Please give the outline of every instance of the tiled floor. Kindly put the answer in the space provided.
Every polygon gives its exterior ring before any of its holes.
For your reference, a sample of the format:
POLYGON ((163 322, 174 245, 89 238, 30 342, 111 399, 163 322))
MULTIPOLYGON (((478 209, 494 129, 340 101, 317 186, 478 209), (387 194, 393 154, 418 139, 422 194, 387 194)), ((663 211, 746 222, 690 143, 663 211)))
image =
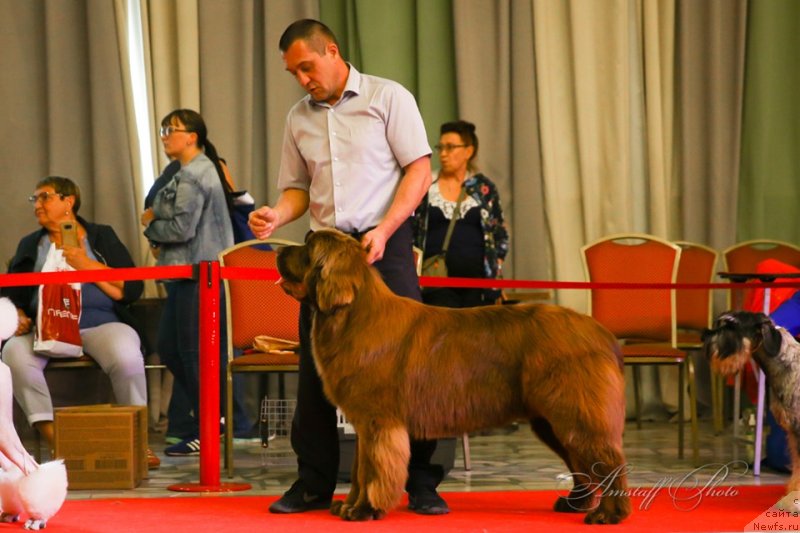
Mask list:
MULTIPOLYGON (((786 484, 788 475, 764 469, 758 479, 737 460, 746 459, 748 451, 746 444, 733 445, 730 428, 721 436, 714 436, 709 422, 700 422, 700 461, 696 467, 689 459, 677 460, 677 425, 669 422, 649 422, 639 431, 632 422, 626 428, 625 451, 629 469, 629 487, 644 487, 673 483, 707 483, 714 478, 726 484, 786 484)), ((554 489, 568 487, 570 482, 564 478, 566 469, 557 456, 536 439, 527 427, 521 426, 470 437, 472 470, 465 472, 460 438, 456 451, 455 464, 440 487, 442 491, 468 491, 554 489)), ((221 482, 232 481, 250 483, 253 489, 239 494, 258 495, 279 495, 294 482, 296 469, 285 437, 272 440, 270 448, 264 450, 258 441, 238 441, 235 448, 235 477, 231 480, 222 475, 221 482)), ((151 445, 163 461, 160 469, 151 471, 150 478, 137 489, 122 491, 71 491, 69 498, 148 497, 162 497, 193 494, 177 493, 167 489, 172 483, 199 482, 199 461, 197 457, 175 458, 163 456, 163 435, 151 434, 151 445)), ((346 493, 349 486, 341 483, 337 492, 346 493)), ((691 456, 687 423, 687 458, 691 456)))

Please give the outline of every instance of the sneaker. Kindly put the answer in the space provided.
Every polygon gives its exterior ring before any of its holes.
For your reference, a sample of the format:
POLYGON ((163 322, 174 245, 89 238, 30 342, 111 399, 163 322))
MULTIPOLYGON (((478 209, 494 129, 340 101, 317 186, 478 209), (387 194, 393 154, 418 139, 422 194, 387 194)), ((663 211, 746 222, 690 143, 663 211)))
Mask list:
POLYGON ((418 514, 427 515, 439 515, 448 514, 450 511, 448 506, 444 499, 437 493, 435 489, 428 489, 418 491, 414 493, 408 493, 409 502, 408 509, 418 514))
POLYGON ((330 506, 332 498, 330 496, 324 497, 308 492, 305 487, 302 481, 298 480, 292 486, 283 496, 268 508, 271 513, 287 514, 304 512, 313 510, 328 509, 330 506))
POLYGON ((164 453, 168 456, 195 456, 200 454, 200 442, 199 438, 189 438, 191 439, 186 439, 178 443, 165 448, 164 453))

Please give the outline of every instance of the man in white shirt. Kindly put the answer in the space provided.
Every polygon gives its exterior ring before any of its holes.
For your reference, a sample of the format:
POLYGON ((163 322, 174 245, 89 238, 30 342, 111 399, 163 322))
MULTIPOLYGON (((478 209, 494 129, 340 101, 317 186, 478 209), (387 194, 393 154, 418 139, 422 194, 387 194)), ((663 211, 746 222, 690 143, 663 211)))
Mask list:
MULTIPOLYGON (((292 107, 287 117, 278 182, 281 194, 275 205, 258 208, 250 215, 250 228, 260 240, 269 237, 274 230, 310 211, 312 231, 324 228, 336 228, 357 237, 367 252, 367 258, 380 272, 389 287, 399 295, 421 300, 412 251, 413 231, 410 218, 431 184, 430 153, 424 125, 413 95, 396 82, 360 73, 341 57, 335 36, 323 23, 305 18, 288 26, 279 43, 286 69, 309 94, 292 107)), ((276 513, 292 513, 329 507, 335 486, 339 460, 335 409, 326 399, 312 358, 310 338, 311 318, 309 305, 302 305, 300 323, 301 348, 297 407, 293 421, 291 441, 298 458, 299 479, 269 510, 276 513)), ((442 466, 430 464, 436 441, 412 441, 408 483, 409 509, 422 514, 445 514, 450 510, 435 490, 444 475, 442 466)))

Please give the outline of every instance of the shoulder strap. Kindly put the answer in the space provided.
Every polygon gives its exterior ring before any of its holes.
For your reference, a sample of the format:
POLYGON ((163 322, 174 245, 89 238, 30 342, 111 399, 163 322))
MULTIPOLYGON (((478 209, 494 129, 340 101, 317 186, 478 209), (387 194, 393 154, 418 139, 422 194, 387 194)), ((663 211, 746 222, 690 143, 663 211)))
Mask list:
POLYGON ((442 253, 446 254, 456 221, 460 216, 460 206, 466 195, 466 191, 463 185, 463 183, 460 191, 452 218, 449 224, 445 238, 443 242, 442 253))

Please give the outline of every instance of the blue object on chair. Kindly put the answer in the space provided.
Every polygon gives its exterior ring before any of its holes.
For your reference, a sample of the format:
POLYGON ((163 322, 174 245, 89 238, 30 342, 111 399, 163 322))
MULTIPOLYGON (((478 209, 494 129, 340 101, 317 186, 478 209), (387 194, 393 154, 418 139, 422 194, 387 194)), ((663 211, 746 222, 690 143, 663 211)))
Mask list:
POLYGON ((230 214, 234 236, 234 243, 239 243, 256 238, 249 227, 248 222, 249 215, 254 209, 254 203, 252 199, 246 191, 236 191, 232 193, 233 206, 230 214))
POLYGON ((769 433, 766 438, 766 456, 762 463, 763 465, 775 470, 788 473, 791 473, 791 458, 788 450, 786 433, 776 420, 768 408, 766 418, 769 429, 769 433))

